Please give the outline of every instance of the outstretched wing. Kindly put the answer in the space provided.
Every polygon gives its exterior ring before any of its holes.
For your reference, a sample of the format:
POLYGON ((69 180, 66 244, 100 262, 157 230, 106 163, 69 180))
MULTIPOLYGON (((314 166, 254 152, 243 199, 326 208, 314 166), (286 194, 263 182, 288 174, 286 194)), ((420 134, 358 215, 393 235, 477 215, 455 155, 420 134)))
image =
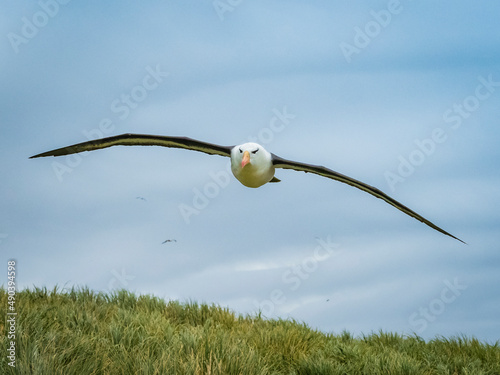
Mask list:
POLYGON ((230 157, 232 146, 223 146, 200 141, 185 137, 160 136, 136 134, 124 134, 85 142, 34 155, 30 158, 44 157, 49 156, 59 156, 100 149, 118 145, 131 146, 160 146, 174 148, 180 148, 202 152, 213 155, 218 155, 230 157))
POLYGON ((465 242, 445 231, 431 222, 407 207, 384 193, 380 190, 374 187, 322 166, 313 165, 287 160, 272 154, 274 168, 291 169, 308 173, 312 173, 335 180, 342 182, 355 187, 383 200, 406 214, 424 223, 430 227, 463 243, 465 242))

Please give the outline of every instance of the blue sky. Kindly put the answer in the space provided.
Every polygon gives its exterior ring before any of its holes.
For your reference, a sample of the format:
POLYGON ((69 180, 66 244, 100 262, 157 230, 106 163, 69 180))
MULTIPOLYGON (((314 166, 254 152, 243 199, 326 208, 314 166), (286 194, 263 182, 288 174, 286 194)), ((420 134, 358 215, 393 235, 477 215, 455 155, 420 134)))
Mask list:
POLYGON ((381 330, 431 337, 464 334, 493 342, 500 339, 499 232, 500 48, 499 3, 492 1, 360 1, 356 2, 296 1, 214 1, 88 2, 44 0, 2 3, 0 78, 0 156, 0 260, 4 264, 11 258, 18 260, 18 287, 86 286, 103 292, 121 288, 165 298, 221 304, 245 315, 260 311, 268 317, 290 317, 327 332, 347 330, 358 334, 381 330), (72 157, 27 159, 34 154, 94 138, 128 132, 186 136, 227 146, 253 139, 280 157, 326 166, 377 187, 469 244, 464 245, 435 231, 365 193, 317 176, 286 170, 276 171, 282 182, 255 189, 244 188, 227 171, 228 159, 189 151, 149 147, 116 147, 72 157))

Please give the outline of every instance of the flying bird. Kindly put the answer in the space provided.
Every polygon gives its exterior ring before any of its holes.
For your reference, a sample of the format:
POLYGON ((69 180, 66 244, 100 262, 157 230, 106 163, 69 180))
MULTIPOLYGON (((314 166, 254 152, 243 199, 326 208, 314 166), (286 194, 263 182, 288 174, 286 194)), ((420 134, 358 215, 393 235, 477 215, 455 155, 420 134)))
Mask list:
POLYGON ((257 188, 269 182, 273 183, 281 181, 275 177, 275 168, 290 169, 311 173, 342 182, 364 191, 386 202, 406 214, 422 222, 432 228, 465 244, 465 242, 447 232, 375 187, 369 185, 325 167, 288 160, 269 152, 262 146, 256 143, 250 142, 234 146, 224 146, 205 142, 186 137, 146 135, 140 134, 124 134, 108 137, 76 144, 35 155, 29 158, 34 158, 50 156, 59 156, 106 148, 119 145, 128 146, 159 146, 192 150, 212 155, 230 157, 232 174, 246 187, 257 188))
POLYGON ((177 240, 173 239, 168 239, 164 241, 163 240, 162 244, 173 242, 177 242, 177 240))

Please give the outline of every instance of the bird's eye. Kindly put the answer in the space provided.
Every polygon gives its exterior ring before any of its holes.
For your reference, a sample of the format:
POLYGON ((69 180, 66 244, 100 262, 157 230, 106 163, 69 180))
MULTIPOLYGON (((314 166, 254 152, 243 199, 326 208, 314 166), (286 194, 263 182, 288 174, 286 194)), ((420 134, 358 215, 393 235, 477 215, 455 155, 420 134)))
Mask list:
POLYGON ((243 151, 240 147, 239 149, 240 153, 243 153, 243 151))
POLYGON ((257 153, 259 149, 257 149, 253 151, 252 150, 252 154, 256 154, 257 153))

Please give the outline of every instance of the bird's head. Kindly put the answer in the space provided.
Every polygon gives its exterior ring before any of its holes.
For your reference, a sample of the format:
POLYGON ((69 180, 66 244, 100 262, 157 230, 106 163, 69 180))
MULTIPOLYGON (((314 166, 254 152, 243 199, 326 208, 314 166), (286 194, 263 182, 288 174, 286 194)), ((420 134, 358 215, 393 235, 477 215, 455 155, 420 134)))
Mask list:
POLYGON ((234 147, 231 153, 231 157, 233 160, 234 164, 238 165, 242 169, 247 168, 252 165, 259 165, 266 157, 267 151, 260 145, 256 143, 250 142, 234 147))

